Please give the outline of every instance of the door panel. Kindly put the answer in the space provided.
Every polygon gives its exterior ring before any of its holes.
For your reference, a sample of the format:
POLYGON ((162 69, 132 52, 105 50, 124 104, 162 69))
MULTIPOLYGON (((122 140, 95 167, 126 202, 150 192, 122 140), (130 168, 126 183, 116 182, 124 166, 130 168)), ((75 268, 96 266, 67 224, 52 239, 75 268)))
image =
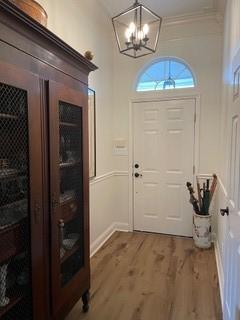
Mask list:
POLYGON ((195 100, 172 100, 170 101, 139 103, 134 103, 134 165, 138 164, 140 168, 136 168, 134 173, 140 174, 139 178, 134 176, 134 226, 135 230, 166 233, 171 234, 190 236, 192 235, 192 210, 188 203, 186 188, 186 181, 193 181, 194 147, 194 128, 195 100))
POLYGON ((1 283, 0 304, 0 318, 26 320, 30 319, 43 320, 46 307, 45 271, 43 239, 42 175, 42 152, 41 127, 40 85, 38 77, 15 67, 0 63, 0 142, 1 146, 0 157, 0 240, 3 245, 0 254, 1 283))
POLYGON ((231 101, 230 108, 229 124, 228 128, 229 150, 228 186, 229 198, 228 204, 229 208, 229 216, 222 218, 226 220, 226 235, 225 239, 224 262, 224 320, 236 320, 240 315, 239 311, 240 301, 240 290, 239 286, 240 280, 239 269, 240 261, 239 257, 240 251, 240 201, 239 197, 240 187, 240 137, 240 127, 239 123, 240 115, 240 50, 234 59, 233 68, 233 90, 230 96, 231 101))
POLYGON ((88 197, 89 193, 88 186, 89 182, 88 169, 88 126, 87 103, 88 99, 86 87, 86 95, 54 82, 50 82, 50 151, 51 173, 51 205, 52 203, 51 216, 52 225, 51 236, 52 304, 54 317, 59 316, 59 312, 71 301, 74 295, 79 297, 84 293, 80 291, 85 287, 89 288, 89 267, 88 210, 88 197))

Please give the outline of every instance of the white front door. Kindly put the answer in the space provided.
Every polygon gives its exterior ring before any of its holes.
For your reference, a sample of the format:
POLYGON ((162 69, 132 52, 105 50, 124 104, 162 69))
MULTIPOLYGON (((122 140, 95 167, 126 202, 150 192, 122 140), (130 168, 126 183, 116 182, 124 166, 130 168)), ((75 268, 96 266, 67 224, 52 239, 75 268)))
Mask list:
POLYGON ((228 199, 229 214, 222 218, 226 220, 226 229, 224 249, 224 304, 225 302, 224 311, 224 320, 240 320, 240 270, 239 272, 240 264, 240 194, 239 196, 240 188, 240 110, 240 49, 234 60, 233 67, 233 81, 234 87, 230 94, 230 113, 228 130, 229 148, 228 192, 228 199))
POLYGON ((144 102, 134 103, 134 180, 134 229, 144 231, 186 236, 192 236, 192 209, 189 203, 189 196, 186 187, 186 181, 193 182, 194 153, 195 125, 194 121, 195 117, 195 99, 184 99, 182 100, 173 100, 154 102, 144 102))

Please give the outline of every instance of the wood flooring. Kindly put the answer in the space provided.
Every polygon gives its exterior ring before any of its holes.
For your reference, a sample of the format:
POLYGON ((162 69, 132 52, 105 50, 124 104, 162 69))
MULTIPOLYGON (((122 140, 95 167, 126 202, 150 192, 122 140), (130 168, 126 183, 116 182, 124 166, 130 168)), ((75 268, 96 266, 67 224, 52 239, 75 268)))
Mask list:
POLYGON ((130 233, 116 232, 91 260, 92 273, 91 306, 88 314, 83 314, 81 300, 65 320, 222 320, 220 297, 214 249, 204 250, 195 248, 192 239, 137 232, 130 233))

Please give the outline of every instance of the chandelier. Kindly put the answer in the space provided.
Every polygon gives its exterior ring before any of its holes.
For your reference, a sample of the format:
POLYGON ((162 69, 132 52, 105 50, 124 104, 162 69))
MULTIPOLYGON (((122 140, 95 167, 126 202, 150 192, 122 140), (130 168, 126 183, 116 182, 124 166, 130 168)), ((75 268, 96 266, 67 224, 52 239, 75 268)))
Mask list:
POLYGON ((129 8, 116 16, 112 20, 114 29, 120 53, 135 58, 141 57, 152 53, 156 52, 160 31, 162 20, 162 18, 152 11, 138 2, 138 0, 136 0, 134 4, 129 8))

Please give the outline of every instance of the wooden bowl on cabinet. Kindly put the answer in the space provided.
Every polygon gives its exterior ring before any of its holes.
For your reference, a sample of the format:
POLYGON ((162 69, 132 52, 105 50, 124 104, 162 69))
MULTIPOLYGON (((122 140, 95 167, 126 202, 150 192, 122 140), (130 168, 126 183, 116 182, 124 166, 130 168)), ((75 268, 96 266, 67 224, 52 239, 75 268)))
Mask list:
POLYGON ((8 0, 12 3, 28 15, 41 24, 46 27, 47 26, 47 22, 48 16, 46 12, 42 6, 37 2, 34 0, 8 0))

